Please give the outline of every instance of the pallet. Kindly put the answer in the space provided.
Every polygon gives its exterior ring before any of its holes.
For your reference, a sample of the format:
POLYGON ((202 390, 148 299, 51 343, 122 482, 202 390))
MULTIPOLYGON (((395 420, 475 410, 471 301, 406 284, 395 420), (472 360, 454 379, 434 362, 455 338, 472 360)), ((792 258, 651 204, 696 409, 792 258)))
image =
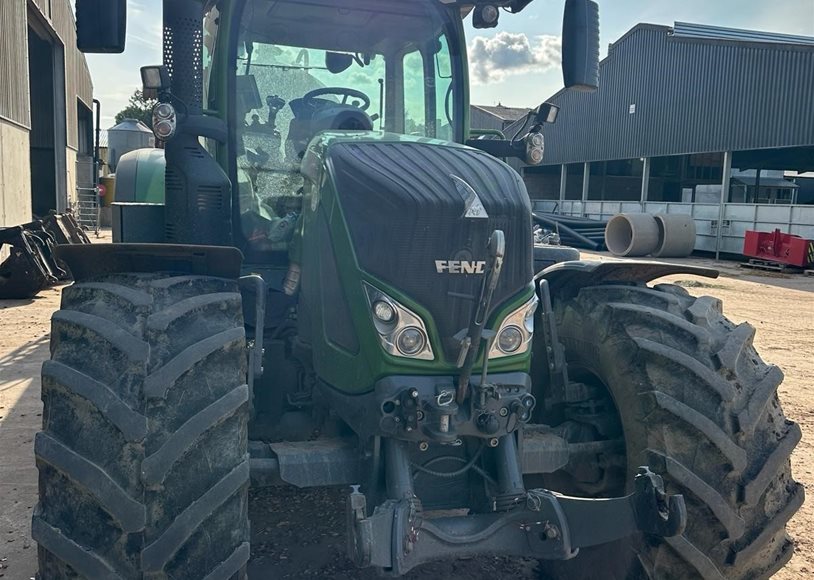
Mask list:
POLYGON ((800 270, 796 267, 781 263, 764 260, 754 259, 750 259, 748 263, 740 263, 739 267, 779 272, 783 273, 790 272, 799 272, 800 270))

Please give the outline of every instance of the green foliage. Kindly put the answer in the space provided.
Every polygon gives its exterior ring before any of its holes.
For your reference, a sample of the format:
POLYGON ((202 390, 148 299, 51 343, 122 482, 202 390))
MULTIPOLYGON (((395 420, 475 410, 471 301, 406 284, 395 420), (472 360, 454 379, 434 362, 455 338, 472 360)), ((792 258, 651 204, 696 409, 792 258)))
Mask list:
POLYGON ((139 120, 148 127, 152 127, 152 110, 158 101, 151 99, 145 99, 141 90, 136 90, 129 100, 128 106, 118 113, 115 117, 115 123, 118 124, 127 119, 134 119, 139 120))

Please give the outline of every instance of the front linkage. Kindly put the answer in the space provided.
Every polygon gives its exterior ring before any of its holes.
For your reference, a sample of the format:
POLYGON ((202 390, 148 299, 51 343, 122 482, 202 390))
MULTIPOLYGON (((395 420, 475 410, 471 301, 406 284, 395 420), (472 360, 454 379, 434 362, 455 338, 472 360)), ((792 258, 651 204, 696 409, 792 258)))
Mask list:
POLYGON ((355 485, 348 499, 348 532, 350 556, 359 567, 375 566, 398 576, 423 563, 444 558, 468 556, 487 553, 557 560, 574 558, 581 548, 602 544, 640 533, 671 537, 681 534, 686 524, 686 507, 682 496, 669 496, 665 494, 661 477, 642 467, 635 479, 635 492, 625 497, 599 500, 569 497, 542 489, 529 490, 521 501, 505 512, 427 519, 422 518, 421 502, 414 496, 396 500, 388 500, 376 507, 371 517, 366 515, 366 498, 355 485))

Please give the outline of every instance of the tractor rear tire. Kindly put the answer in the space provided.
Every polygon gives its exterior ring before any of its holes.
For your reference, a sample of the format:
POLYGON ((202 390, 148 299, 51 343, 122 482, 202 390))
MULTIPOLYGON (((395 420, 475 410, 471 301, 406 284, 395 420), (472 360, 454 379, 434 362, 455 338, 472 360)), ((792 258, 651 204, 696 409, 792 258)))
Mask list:
POLYGON ((32 521, 32 535, 39 545, 39 579, 243 579, 249 555, 247 426, 248 408, 247 367, 241 301, 236 281, 209 277, 153 274, 111 274, 65 287, 61 307, 52 317, 51 358, 42 368, 43 429, 35 438, 35 453, 39 476, 39 501, 32 521))
POLYGON ((579 369, 597 378, 609 392, 615 404, 625 440, 628 490, 637 466, 647 465, 663 476, 668 493, 685 495, 689 521, 683 535, 667 539, 640 536, 619 544, 589 550, 572 562, 554 566, 570 578, 620 578, 641 576, 662 580, 701 578, 705 580, 755 580, 768 578, 789 562, 794 546, 786 531, 786 524, 804 502, 804 487, 792 479, 789 456, 801 438, 801 427, 785 418, 776 393, 784 376, 778 367, 764 363, 753 348, 754 328, 746 323, 735 325, 723 316, 720 300, 710 297, 694 298, 680 286, 664 284, 653 287, 620 285, 585 287, 574 297, 554 301, 560 338, 565 348, 569 369, 579 369), (630 562, 639 572, 631 573, 630 562))

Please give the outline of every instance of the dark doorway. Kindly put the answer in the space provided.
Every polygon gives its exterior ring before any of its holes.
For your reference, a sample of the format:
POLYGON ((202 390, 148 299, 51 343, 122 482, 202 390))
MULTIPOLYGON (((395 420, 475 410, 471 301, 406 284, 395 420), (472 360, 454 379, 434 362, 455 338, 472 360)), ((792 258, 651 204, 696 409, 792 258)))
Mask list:
POLYGON ((64 64, 61 58, 62 53, 48 37, 37 30, 36 26, 30 26, 28 32, 28 51, 31 119, 30 150, 32 213, 36 216, 45 216, 52 210, 63 210, 66 203, 66 179, 57 177, 64 174, 65 164, 64 103, 59 103, 57 95, 64 95, 64 64), (57 121, 62 118, 62 127, 57 121))

